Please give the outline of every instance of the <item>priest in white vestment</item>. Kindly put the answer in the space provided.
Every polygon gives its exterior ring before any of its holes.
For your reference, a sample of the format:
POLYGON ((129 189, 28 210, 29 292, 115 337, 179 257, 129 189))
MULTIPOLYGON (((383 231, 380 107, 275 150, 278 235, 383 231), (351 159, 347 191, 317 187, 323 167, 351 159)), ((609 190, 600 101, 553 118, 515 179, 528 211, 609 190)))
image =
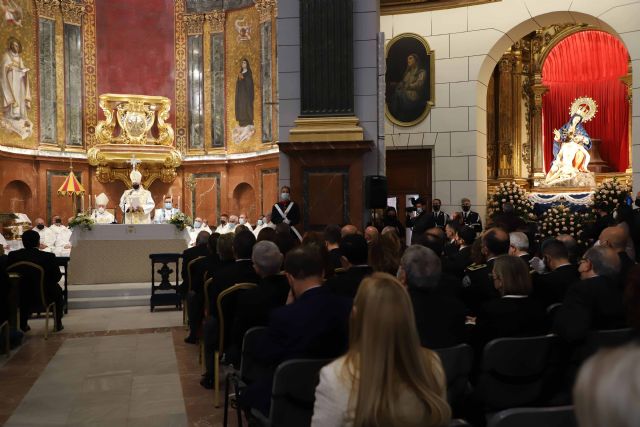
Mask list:
POLYGON ((106 210, 109 200, 105 193, 102 193, 95 198, 96 204, 96 209, 93 210, 92 215, 92 219, 98 224, 112 224, 115 220, 115 216, 106 210))
MULTIPOLYGON (((56 235, 56 239, 54 245, 54 252, 56 256, 70 256, 71 246, 70 240, 72 232, 70 228, 66 227, 62 227, 56 235)), ((68 219, 71 220, 72 218, 68 219)))
POLYGON ((125 224, 151 224, 151 218, 150 214, 155 206, 151 193, 141 185, 142 174, 138 170, 133 170, 130 175, 133 188, 125 191, 122 196, 119 204, 120 208, 125 215, 125 224))
POLYGON ((223 213, 220 218, 220 223, 216 229, 215 232, 221 234, 226 234, 232 231, 228 223, 228 219, 229 219, 228 215, 223 213))
POLYGON ((164 201, 163 207, 155 210, 154 219, 154 223, 162 224, 163 223, 169 223, 170 219, 176 214, 180 213, 180 209, 173 207, 173 201, 172 196, 165 196, 164 201))
POLYGON ((239 217, 238 224, 243 225, 250 231, 253 231, 253 227, 251 225, 248 221, 247 215, 243 213, 241 213, 239 217))
POLYGON ((189 227, 188 230, 190 238, 190 242, 189 246, 191 247, 195 245, 195 241, 198 234, 202 231, 207 231, 210 235, 212 232, 208 225, 205 225, 200 217, 196 217, 193 222, 193 226, 189 227))
POLYGON ((44 220, 41 218, 37 218, 35 222, 36 226, 32 229, 37 232, 40 236, 40 244, 39 249, 43 251, 49 252, 53 252, 54 247, 56 238, 56 235, 53 230, 45 226, 44 220))

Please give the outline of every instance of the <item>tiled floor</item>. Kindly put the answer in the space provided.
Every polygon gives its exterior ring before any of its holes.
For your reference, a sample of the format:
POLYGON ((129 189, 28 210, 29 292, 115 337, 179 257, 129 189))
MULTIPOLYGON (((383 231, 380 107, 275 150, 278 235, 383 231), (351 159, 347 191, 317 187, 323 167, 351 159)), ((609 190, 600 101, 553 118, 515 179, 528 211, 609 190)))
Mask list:
POLYGON ((213 392, 202 388, 199 384, 201 369, 198 363, 198 346, 185 344, 181 311, 158 311, 150 314, 148 308, 128 307, 111 309, 92 309, 71 311, 64 319, 65 330, 45 341, 42 336, 45 321, 38 319, 29 321, 32 328, 22 346, 7 359, 0 356, 0 412, 0 425, 13 426, 152 426, 222 426, 222 410, 213 407, 213 392))

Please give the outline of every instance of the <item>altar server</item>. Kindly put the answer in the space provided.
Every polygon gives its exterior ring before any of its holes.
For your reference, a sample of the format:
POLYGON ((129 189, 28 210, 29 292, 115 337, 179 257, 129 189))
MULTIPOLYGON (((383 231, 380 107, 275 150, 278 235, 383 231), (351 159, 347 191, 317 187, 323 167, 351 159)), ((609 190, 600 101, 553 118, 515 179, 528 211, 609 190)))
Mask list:
MULTIPOLYGON (((70 240, 72 232, 70 228, 66 227, 62 227, 60 231, 57 233, 53 251, 56 256, 70 256, 71 245, 70 240)), ((73 219, 74 218, 70 218, 69 221, 73 219)))
POLYGON ((61 217, 57 215, 52 218, 52 223, 49 229, 54 232, 54 234, 58 235, 62 230, 66 229, 66 228, 62 223, 61 217))
POLYGON ((220 218, 220 223, 216 229, 215 232, 221 234, 226 234, 232 232, 228 223, 229 218, 228 214, 224 213, 223 213, 220 218))
POLYGON ((175 215, 181 211, 177 208, 173 207, 173 199, 171 195, 164 196, 164 203, 161 209, 155 209, 154 222, 159 224, 164 223, 169 223, 170 219, 175 215))
POLYGON ((137 170, 134 169, 130 175, 133 188, 124 192, 121 198, 119 206, 125 215, 125 224, 151 224, 151 219, 150 214, 155 206, 151 193, 141 185, 142 174, 137 170))
POLYGON ((239 217, 238 224, 243 225, 248 229, 248 230, 253 232, 253 228, 249 222, 248 223, 248 218, 246 214, 245 213, 241 213, 239 217))
POLYGON ((195 241, 198 234, 202 231, 207 231, 210 235, 212 232, 208 225, 205 225, 203 221, 200 217, 196 217, 191 228, 190 226, 188 230, 190 237, 190 247, 195 245, 195 241))
POLYGON ((105 193, 102 193, 95 198, 97 208, 92 212, 92 217, 96 223, 101 224, 109 224, 113 223, 115 219, 113 214, 107 211, 106 210, 109 200, 105 193))
POLYGON ((56 236, 53 230, 45 226, 44 220, 41 218, 37 218, 35 222, 36 226, 32 229, 39 234, 40 238, 40 244, 39 249, 48 252, 52 252, 54 248, 56 236))

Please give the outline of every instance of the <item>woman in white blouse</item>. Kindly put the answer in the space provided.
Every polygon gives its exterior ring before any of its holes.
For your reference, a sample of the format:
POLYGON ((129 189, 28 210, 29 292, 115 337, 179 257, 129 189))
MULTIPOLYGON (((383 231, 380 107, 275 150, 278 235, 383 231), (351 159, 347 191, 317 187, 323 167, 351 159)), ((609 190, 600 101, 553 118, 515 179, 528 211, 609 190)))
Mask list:
POLYGON ((324 367, 320 374, 320 382, 316 390, 314 413, 312 420, 312 427, 352 426, 357 427, 426 427, 447 426, 451 417, 451 412, 446 400, 446 380, 439 357, 432 351, 421 347, 415 324, 412 304, 405 288, 391 275, 384 273, 375 273, 361 283, 354 301, 350 325, 350 345, 347 354, 324 367))

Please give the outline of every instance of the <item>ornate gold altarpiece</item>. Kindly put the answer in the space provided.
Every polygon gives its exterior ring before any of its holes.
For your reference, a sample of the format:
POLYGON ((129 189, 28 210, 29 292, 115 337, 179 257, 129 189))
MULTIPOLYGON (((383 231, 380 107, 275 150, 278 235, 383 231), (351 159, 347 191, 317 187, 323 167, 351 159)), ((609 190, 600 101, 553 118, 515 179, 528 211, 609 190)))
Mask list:
POLYGON ((120 180, 129 186, 130 161, 133 156, 142 163, 139 169, 143 177, 143 185, 148 188, 157 178, 166 183, 172 182, 177 175, 176 170, 182 163, 182 154, 175 148, 173 128, 168 122, 171 101, 166 97, 122 94, 104 94, 99 97, 99 104, 106 118, 98 122, 95 131, 95 144, 89 148, 87 156, 90 164, 97 167, 96 178, 104 183, 120 180))
MULTIPOLYGON (((488 86, 487 97, 487 172, 489 193, 502 181, 516 181, 522 186, 539 191, 558 191, 559 189, 542 189, 537 186, 545 177, 543 153, 542 98, 548 89, 543 83, 542 73, 543 65, 550 51, 562 40, 568 36, 581 31, 602 29, 585 24, 566 24, 547 27, 535 31, 515 43, 500 59, 488 86)), ((627 177, 631 175, 631 140, 629 146, 629 167, 626 172, 610 173, 596 173, 596 184, 613 177, 627 177)), ((631 104, 631 71, 621 79, 628 89, 628 100, 631 104)), ((569 188, 562 188, 563 191, 573 190, 569 188)))

